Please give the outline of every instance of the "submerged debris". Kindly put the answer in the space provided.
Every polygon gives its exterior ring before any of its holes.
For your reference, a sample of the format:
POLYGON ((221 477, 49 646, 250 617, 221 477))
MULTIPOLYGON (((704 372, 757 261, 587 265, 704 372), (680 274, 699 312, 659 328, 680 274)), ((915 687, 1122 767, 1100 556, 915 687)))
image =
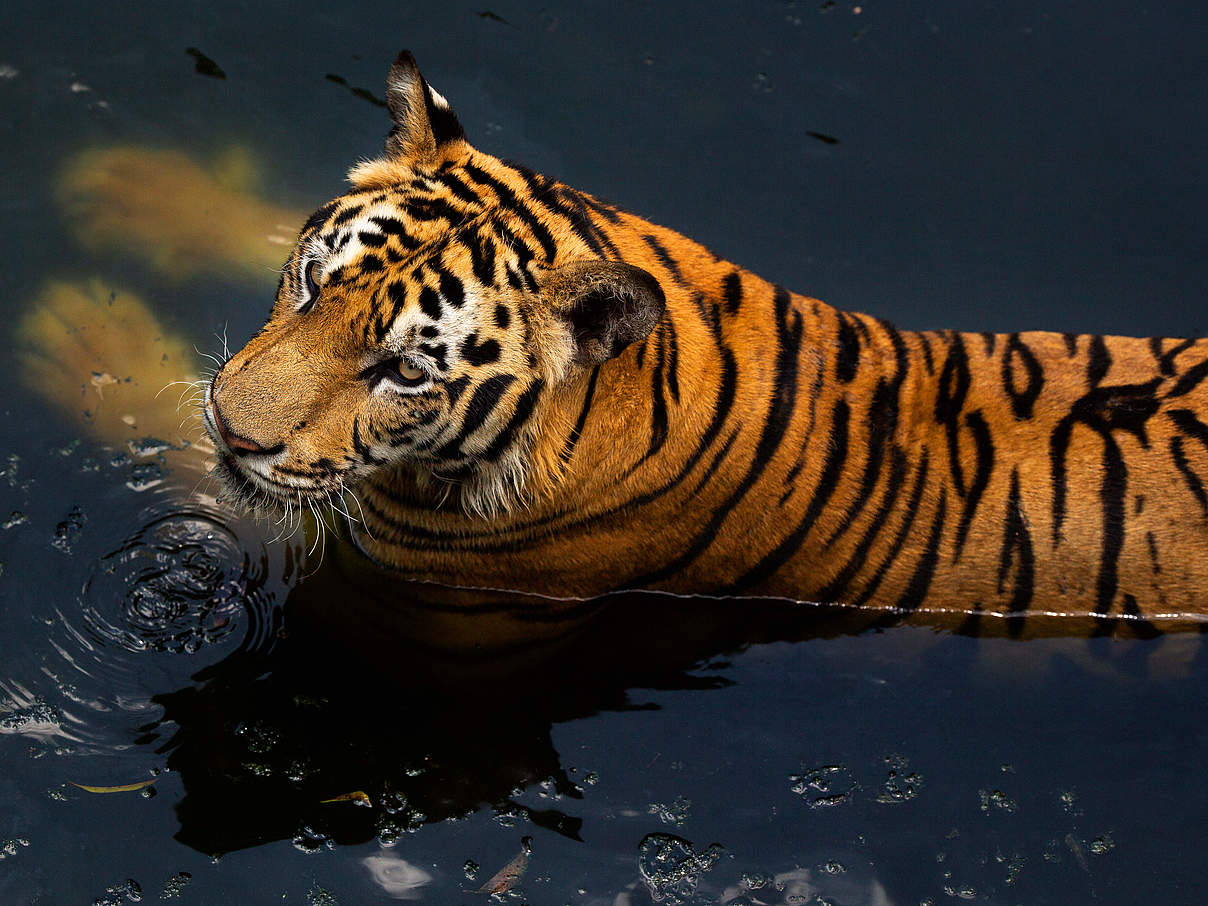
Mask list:
POLYGON ((478 890, 479 893, 502 894, 511 891, 520 881, 528 867, 531 854, 532 837, 524 836, 521 841, 522 847, 520 852, 478 890))

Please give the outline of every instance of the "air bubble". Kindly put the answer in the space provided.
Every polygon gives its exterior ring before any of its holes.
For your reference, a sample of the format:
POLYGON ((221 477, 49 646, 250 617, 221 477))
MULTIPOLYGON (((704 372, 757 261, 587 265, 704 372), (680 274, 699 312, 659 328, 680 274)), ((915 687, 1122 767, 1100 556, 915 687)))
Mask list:
POLYGON ((165 882, 160 898, 164 900, 178 899, 185 888, 192 879, 191 873, 185 871, 181 871, 165 882))
POLYGON ((86 520, 86 516, 79 505, 72 507, 66 518, 56 526, 55 532, 50 545, 63 553, 70 553, 72 548, 79 538, 86 520))
POLYGON ((909 766, 908 760, 900 755, 890 755, 885 758, 885 762, 891 767, 888 776, 876 798, 877 802, 883 804, 895 804, 907 801, 916 797, 924 782, 923 776, 916 772, 906 773, 909 766))
POLYGON ((725 850, 718 844, 712 844, 702 852, 697 852, 691 841, 669 834, 656 833, 647 835, 639 846, 638 864, 640 876, 654 902, 665 902, 670 906, 683 906, 696 891, 702 874, 710 870, 725 850))
POLYGON ((848 801, 851 795, 859 787, 848 768, 843 765, 823 765, 790 777, 791 784, 790 790, 800 796, 811 808, 832 807, 848 801))

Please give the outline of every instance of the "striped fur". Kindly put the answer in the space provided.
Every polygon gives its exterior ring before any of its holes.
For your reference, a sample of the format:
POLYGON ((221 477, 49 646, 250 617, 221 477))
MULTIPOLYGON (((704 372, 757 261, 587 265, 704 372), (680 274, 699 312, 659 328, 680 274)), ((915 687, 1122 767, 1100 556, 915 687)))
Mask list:
POLYGON ((628 587, 708 594, 765 595, 910 611, 951 609, 965 620, 1044 613, 1090 615, 1103 630, 1122 620, 1141 630, 1208 611, 1208 341, 1017 333, 911 332, 792 293, 728 262, 698 244, 586 194, 471 148, 448 107, 403 54, 392 70, 388 92, 394 124, 386 156, 354 167, 351 191, 318 210, 303 228, 266 327, 219 371, 208 395, 206 417, 228 485, 250 502, 316 499, 354 487, 365 517, 355 541, 376 560, 418 580, 582 598, 628 587), (431 381, 418 391, 381 380, 399 359, 431 381), (305 268, 317 263, 312 299, 305 268))

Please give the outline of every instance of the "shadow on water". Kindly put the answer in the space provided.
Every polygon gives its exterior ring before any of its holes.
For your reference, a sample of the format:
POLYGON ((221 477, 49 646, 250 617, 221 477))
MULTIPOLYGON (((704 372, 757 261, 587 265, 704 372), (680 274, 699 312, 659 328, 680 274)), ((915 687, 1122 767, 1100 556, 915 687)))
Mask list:
POLYGON ((293 589, 285 607, 285 631, 267 654, 242 650, 196 675, 197 685, 154 697, 164 716, 146 729, 151 739, 164 723, 177 726, 164 746, 168 769, 181 775, 187 793, 177 806, 180 841, 204 853, 221 853, 290 837, 301 849, 393 839, 423 825, 489 809, 578 840, 581 823, 573 803, 582 797, 584 778, 563 763, 550 735, 555 724, 606 712, 650 708, 634 690, 711 690, 729 685, 715 661, 756 642, 797 640, 858 631, 869 624, 868 616, 783 603, 688 600, 633 594, 575 606, 551 619, 546 611, 532 619, 539 642, 491 644, 482 627, 520 604, 496 594, 469 603, 455 591, 395 584, 387 615, 379 598, 350 594, 345 571, 334 561, 293 589), (538 783, 558 806, 538 811, 515 801, 520 792, 538 783), (440 632, 445 643, 435 645, 427 632, 440 632), (452 612, 476 607, 471 617, 452 612))
MULTIPOLYGON (((498 593, 477 594, 410 584, 330 556, 319 571, 294 587, 285 605, 284 627, 271 645, 245 646, 197 674, 190 686, 152 698, 163 708, 162 718, 145 728, 148 743, 170 734, 160 749, 187 791, 176 807, 180 842, 210 855, 290 838, 301 850, 378 840, 388 844, 405 832, 486 809, 579 840, 582 821, 575 809, 586 779, 564 762, 551 737, 555 725, 603 712, 653 708, 637 690, 713 690, 726 687, 725 658, 754 644, 852 635, 902 622, 883 613, 767 600, 716 600, 635 593, 557 606, 498 593), (551 807, 537 810, 518 801, 522 792, 538 786, 551 807)), ((909 621, 964 633, 1011 634, 1005 625, 980 626, 963 615, 920 614, 909 621)), ((1032 637, 1070 632, 1069 622, 1033 623, 1027 633, 1032 637)), ((1136 628, 1124 626, 1114 634, 1136 637, 1136 628)))

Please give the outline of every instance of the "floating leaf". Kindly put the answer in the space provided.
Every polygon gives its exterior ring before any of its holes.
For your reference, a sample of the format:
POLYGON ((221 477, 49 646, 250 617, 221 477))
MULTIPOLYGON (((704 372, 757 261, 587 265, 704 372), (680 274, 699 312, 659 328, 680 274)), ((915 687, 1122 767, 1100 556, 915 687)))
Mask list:
POLYGON ((511 860, 498 872, 479 889, 479 893, 503 894, 512 890, 520 881, 528 866, 531 850, 532 837, 526 836, 522 840, 522 848, 520 853, 511 860))
POLYGON ((343 802, 353 802, 358 805, 367 806, 371 806, 372 803, 368 795, 363 791, 358 790, 327 799, 321 800, 321 804, 325 804, 343 802))
POLYGON ((157 778, 150 779, 130 784, 111 786, 98 786, 86 785, 73 782, 68 782, 74 786, 89 793, 102 794, 128 792, 137 791, 148 787, 155 783, 157 778))

